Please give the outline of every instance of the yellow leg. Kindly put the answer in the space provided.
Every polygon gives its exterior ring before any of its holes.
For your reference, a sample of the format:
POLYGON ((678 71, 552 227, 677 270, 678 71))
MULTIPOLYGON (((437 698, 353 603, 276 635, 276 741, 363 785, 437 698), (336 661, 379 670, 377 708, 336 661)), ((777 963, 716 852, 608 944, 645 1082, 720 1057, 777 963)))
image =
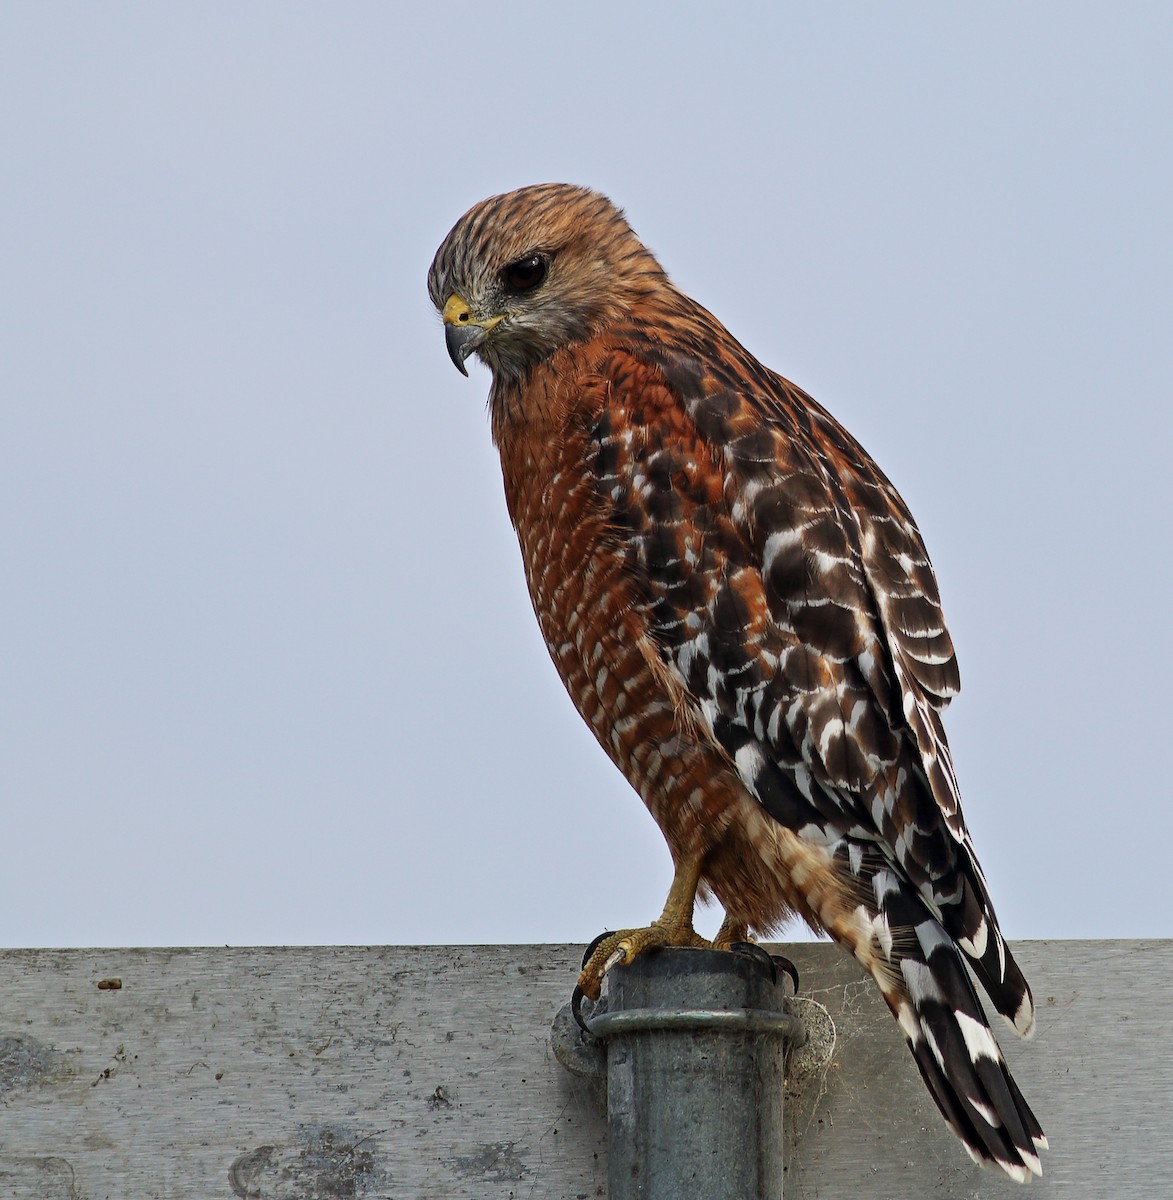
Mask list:
POLYGON ((736 943, 744 943, 753 941, 749 934, 747 925, 743 922, 734 921, 727 913, 713 941, 714 947, 718 949, 727 949, 736 943))
POLYGON ((584 994, 597 1001, 603 977, 611 967, 620 963, 628 964, 648 949, 669 946, 709 947, 713 944, 696 933, 692 924, 696 894, 701 872, 702 855, 698 853, 677 863, 674 877, 662 915, 648 927, 618 931, 607 936, 599 942, 584 965, 577 984, 584 994))

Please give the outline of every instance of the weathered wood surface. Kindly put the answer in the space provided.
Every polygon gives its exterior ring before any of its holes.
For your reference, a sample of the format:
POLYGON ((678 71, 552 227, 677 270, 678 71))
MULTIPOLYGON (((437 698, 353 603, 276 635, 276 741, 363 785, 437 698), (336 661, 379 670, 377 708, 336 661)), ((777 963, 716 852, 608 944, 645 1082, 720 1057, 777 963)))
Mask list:
MULTIPOLYGON (((215 1197, 294 1200, 538 1197, 581 1200, 606 1194, 605 1122, 586 1087, 561 1069, 549 1049, 550 1022, 570 990, 581 948, 564 946, 12 951, 0 954, 0 1197, 4 1200, 211 1200, 215 1197), (99 989, 110 978, 122 979, 121 989, 99 989)), ((1031 1194, 1122 1200, 1163 1194, 1173 1176, 1173 1142, 1166 1132, 1173 1109, 1173 941, 1019 943, 1015 948, 1041 1002, 1040 1034, 1032 1044, 1002 1038, 1017 1077, 1052 1139, 1044 1177, 1031 1194)), ((894 1024, 854 965, 828 944, 786 947, 802 973, 802 997, 824 1005, 836 1029, 831 1061, 789 1084, 787 1198, 1020 1195, 1016 1186, 970 1164, 934 1112, 894 1024)))

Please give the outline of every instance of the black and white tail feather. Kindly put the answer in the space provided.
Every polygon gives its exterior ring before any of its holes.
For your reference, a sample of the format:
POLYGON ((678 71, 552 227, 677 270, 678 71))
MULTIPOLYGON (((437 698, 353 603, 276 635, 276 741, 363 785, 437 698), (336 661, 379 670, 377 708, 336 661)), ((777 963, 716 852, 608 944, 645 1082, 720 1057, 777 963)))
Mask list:
MULTIPOLYGON (((1047 1148, 1047 1139, 1014 1081, 986 1019, 961 951, 921 894, 894 867, 878 847, 851 842, 848 850, 853 874, 866 889, 861 905, 875 932, 869 955, 861 945, 859 957, 874 975, 907 1040, 925 1084, 942 1115, 975 1162, 995 1164, 1020 1183, 1042 1174, 1039 1151, 1047 1148)), ((991 970, 989 953, 974 957, 972 965, 995 1006, 1021 1036, 1030 1037, 1034 1027, 1033 1007, 1028 986, 991 919, 989 925, 1000 948, 994 957, 1003 965, 998 977, 991 970)))

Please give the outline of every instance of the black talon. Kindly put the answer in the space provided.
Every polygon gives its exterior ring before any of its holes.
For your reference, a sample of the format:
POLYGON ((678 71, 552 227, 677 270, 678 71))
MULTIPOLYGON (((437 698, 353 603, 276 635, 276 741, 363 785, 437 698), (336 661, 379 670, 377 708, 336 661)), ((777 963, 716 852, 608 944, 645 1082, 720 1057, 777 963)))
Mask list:
POLYGON ((572 992, 571 1007, 572 1014, 576 1022, 582 1031, 589 1036, 593 1036, 582 1014, 581 1007, 585 994, 582 988, 576 984, 572 992))
POLYGON ((587 947, 583 957, 581 967, 584 968, 591 957, 594 951, 603 940, 611 935, 613 931, 607 930, 595 937, 587 947))
POLYGON ((771 955, 771 957, 778 968, 785 972, 792 979, 794 987, 794 991, 797 995, 800 986, 799 973, 794 963, 786 957, 779 955, 771 955))
POLYGON ((728 948, 732 952, 742 954, 754 959, 769 968, 772 984, 777 984, 777 974, 775 958, 756 943, 744 941, 730 943, 728 948))

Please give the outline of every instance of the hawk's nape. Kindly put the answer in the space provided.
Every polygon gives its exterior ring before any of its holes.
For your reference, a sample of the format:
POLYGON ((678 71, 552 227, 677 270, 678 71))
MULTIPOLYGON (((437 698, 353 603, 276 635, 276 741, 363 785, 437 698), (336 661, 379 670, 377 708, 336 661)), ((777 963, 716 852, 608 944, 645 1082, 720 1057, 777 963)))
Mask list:
POLYGON ((677 290, 610 200, 585 188, 551 183, 484 200, 461 218, 438 250, 427 281, 457 367, 474 353, 492 369, 491 422, 535 612, 560 677, 598 741, 644 800, 668 842, 676 871, 664 912, 651 926, 606 938, 589 960, 579 984, 596 995, 608 963, 659 945, 699 944, 691 919, 698 888, 717 896, 727 913, 717 944, 775 930, 794 913, 838 939, 872 975, 905 1034, 929 1092, 972 1156, 1024 1181, 1041 1172, 1042 1130, 1009 1073, 971 981, 971 970, 998 1011, 1024 1036, 1034 1025, 1031 992, 1002 936, 964 819, 941 714, 960 682, 933 570, 916 525, 897 491, 859 444, 814 399, 755 360, 711 314, 677 290))

